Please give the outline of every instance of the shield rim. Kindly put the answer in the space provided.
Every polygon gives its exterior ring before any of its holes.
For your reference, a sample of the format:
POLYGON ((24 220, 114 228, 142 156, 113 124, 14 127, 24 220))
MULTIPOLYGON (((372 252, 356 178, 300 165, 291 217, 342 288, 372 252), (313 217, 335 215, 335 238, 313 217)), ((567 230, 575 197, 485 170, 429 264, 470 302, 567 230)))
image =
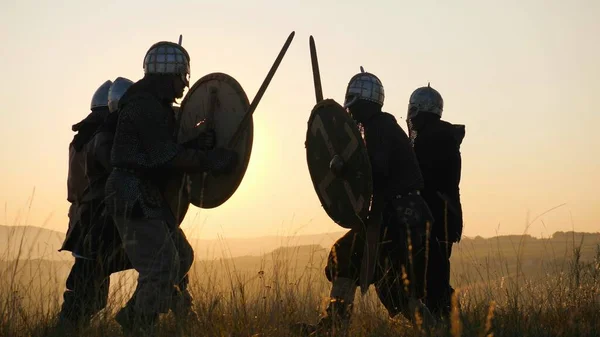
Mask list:
MULTIPOLYGON (((244 164, 244 168, 239 173, 240 177, 234 185, 230 192, 226 194, 221 198, 215 200, 215 202, 208 203, 204 200, 199 199, 190 194, 188 197, 190 203, 197 207, 204 209, 212 209, 220 206, 229 200, 237 190, 241 184, 244 178, 248 168, 253 147, 254 125, 253 116, 250 116, 246 126, 246 132, 249 134, 245 137, 248 141, 246 155, 238 160, 238 165, 244 164)), ((181 103, 179 109, 180 113, 184 111, 185 105, 188 101, 190 96, 189 93, 193 92, 204 83, 208 81, 217 79, 228 83, 238 92, 244 106, 247 115, 250 104, 248 97, 240 83, 233 76, 220 72, 214 72, 206 75, 197 80, 194 84, 188 91, 181 103)), ((181 117, 177 122, 178 130, 181 126, 181 117)), ((189 174, 185 174, 186 177, 191 178, 189 174)))
MULTIPOLYGON (((307 123, 307 129, 305 139, 305 152, 309 173, 314 190, 318 197, 322 207, 332 221, 341 227, 347 229, 355 228, 349 224, 344 224, 333 216, 331 211, 325 206, 325 201, 319 192, 319 190, 314 178, 310 165, 308 165, 309 161, 308 138, 310 135, 311 126, 319 110, 331 106, 338 106, 344 110, 343 106, 338 103, 333 99, 324 99, 316 104, 313 108, 307 123)), ((359 142, 359 148, 366 160, 367 165, 366 170, 369 172, 365 173, 371 178, 367 180, 367 189, 369 192, 369 202, 366 202, 363 208, 364 214, 365 212, 364 218, 360 218, 360 216, 355 213, 363 223, 366 223, 366 218, 370 209, 373 193, 372 169, 366 146, 363 142, 359 142)), ((358 128, 354 120, 353 121, 349 116, 348 119, 353 126, 356 126, 358 132, 358 128)))

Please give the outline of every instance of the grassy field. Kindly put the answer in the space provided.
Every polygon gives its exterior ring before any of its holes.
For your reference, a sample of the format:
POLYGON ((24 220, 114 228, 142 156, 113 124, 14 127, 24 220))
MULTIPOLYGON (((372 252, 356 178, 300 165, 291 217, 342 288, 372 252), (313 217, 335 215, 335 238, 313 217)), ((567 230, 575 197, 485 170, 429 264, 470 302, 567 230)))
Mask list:
MULTIPOLYGON (((600 239, 597 234, 556 233, 552 238, 540 239, 524 236, 466 239, 454 247, 452 283, 458 291, 459 310, 455 307, 450 328, 430 330, 410 325, 402 316, 391 319, 378 301, 372 289, 362 298, 357 291, 355 312, 351 336, 419 336, 423 335, 480 336, 600 336, 600 239)), ((161 319, 161 336, 291 336, 288 327, 295 322, 315 322, 326 305, 329 285, 322 272, 329 249, 316 245, 293 247, 283 247, 263 256, 250 256, 196 261, 191 272, 195 307, 199 315, 199 321, 183 322, 185 329, 176 329, 180 325, 170 313, 161 319)), ((29 260, 6 260, 0 263, 0 336, 45 336, 59 308, 65 279, 72 261, 29 260)), ((136 272, 128 271, 112 276, 111 299, 108 307, 98 315, 81 336, 122 336, 119 327, 113 320, 114 314, 130 295, 136 280, 136 272)))

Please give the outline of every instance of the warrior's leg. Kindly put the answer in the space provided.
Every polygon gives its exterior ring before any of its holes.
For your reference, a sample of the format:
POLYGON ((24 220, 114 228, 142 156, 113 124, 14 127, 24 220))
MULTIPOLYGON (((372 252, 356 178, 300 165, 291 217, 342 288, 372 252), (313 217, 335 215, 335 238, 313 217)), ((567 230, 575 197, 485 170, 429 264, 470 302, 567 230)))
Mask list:
POLYGON ((450 260, 452 251, 453 243, 451 242, 441 242, 441 250, 444 255, 445 269, 444 279, 445 283, 445 299, 444 308, 449 312, 443 312, 444 315, 449 316, 451 308, 452 301, 452 297, 455 291, 451 285, 450 281, 451 277, 451 262, 450 260))
POLYGON ((189 280, 189 272, 194 260, 194 252, 182 229, 178 228, 173 235, 173 239, 178 251, 180 262, 179 274, 177 277, 177 287, 174 300, 174 304, 172 309, 175 314, 183 319, 193 320, 198 318, 193 308, 193 300, 190 292, 188 288, 189 280))
POLYGON ((445 318, 449 312, 450 298, 449 271, 448 259, 445 250, 444 252, 445 245, 436 238, 432 236, 429 241, 429 248, 427 264, 427 305, 435 316, 442 318, 445 318))
POLYGON ((450 283, 451 275, 451 263, 450 259, 452 254, 453 242, 444 242, 443 248, 444 246, 444 251, 446 254, 447 272, 446 277, 447 279, 450 292, 450 297, 454 292, 454 290, 450 283))
POLYGON ((157 321, 159 313, 166 313, 170 309, 172 297, 179 272, 179 255, 166 221, 158 219, 117 219, 116 224, 124 244, 125 250, 133 266, 139 274, 138 283, 135 293, 135 301, 131 307, 132 302, 117 314, 117 321, 126 329, 139 328, 143 330, 151 329, 157 321))
POLYGON ((328 258, 328 262, 325 271, 326 276, 332 284, 329 304, 325 311, 327 313, 319 321, 316 325, 302 324, 297 325, 295 328, 301 335, 309 336, 331 335, 342 336, 347 334, 351 318, 354 299, 359 277, 362 252, 364 245, 364 238, 359 231, 351 230, 333 245, 328 258))
MULTIPOLYGON (((407 319, 412 320, 408 310, 409 298, 414 295, 412 290, 413 286, 412 272, 410 266, 404 236, 396 237, 392 240, 390 239, 391 233, 390 227, 386 227, 384 230, 380 253, 378 257, 375 278, 375 287, 377 295, 391 317, 394 317, 401 312, 407 319)), ((393 232, 399 232, 397 229, 393 232)))
POLYGON ((72 267, 66 282, 66 289, 63 295, 64 302, 63 302, 59 316, 59 320, 61 324, 69 324, 76 326, 81 324, 89 320, 89 317, 85 317, 85 298, 86 288, 91 271, 89 270, 91 266, 88 261, 80 258, 75 258, 75 261, 72 267))
POLYGON ((103 241, 100 247, 100 251, 107 261, 106 266, 109 274, 120 272, 134 268, 128 256, 118 231, 112 217, 108 216, 102 216, 103 225, 103 229, 100 234, 103 241))
POLYGON ((386 216, 388 225, 384 230, 376 274, 376 288, 378 296, 392 317, 400 313, 413 322, 417 313, 429 324, 434 322, 430 312, 423 302, 426 292, 426 264, 427 254, 424 240, 425 224, 422 220, 424 211, 419 209, 418 200, 401 200, 394 201, 393 207, 386 216))
POLYGON ((94 260, 76 258, 75 262, 67 279, 66 286, 67 290, 63 294, 64 301, 59 316, 60 324, 68 323, 74 327, 88 324, 92 316, 104 308, 107 304, 109 281, 109 277, 104 273, 100 261, 94 260))

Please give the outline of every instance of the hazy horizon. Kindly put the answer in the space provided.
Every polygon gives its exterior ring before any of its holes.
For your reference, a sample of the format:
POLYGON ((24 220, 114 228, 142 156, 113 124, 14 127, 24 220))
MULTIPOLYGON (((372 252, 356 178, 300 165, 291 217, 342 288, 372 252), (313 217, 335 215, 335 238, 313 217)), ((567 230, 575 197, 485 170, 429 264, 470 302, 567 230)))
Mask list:
POLYGON ((315 101, 308 46, 308 35, 315 36, 325 97, 342 101, 348 80, 363 67, 381 78, 387 97, 383 108, 394 115, 404 130, 407 101, 411 91, 430 82, 444 96, 444 119, 467 127, 462 149, 463 165, 461 189, 465 223, 464 235, 472 237, 527 233, 537 237, 560 231, 596 232, 600 224, 600 205, 595 189, 600 187, 600 147, 600 134, 594 131, 600 121, 595 95, 600 89, 600 46, 594 42, 600 34, 599 1, 506 1, 493 3, 462 0, 443 4, 384 1, 368 5, 354 0, 342 5, 332 1, 279 2, 274 0, 205 2, 171 1, 168 10, 156 1, 109 3, 100 6, 68 0, 62 4, 27 0, 0 4, 1 35, 7 52, 0 55, 0 61, 5 67, 0 96, 3 103, 0 124, 2 168, 0 172, 0 201, 5 205, 0 224, 37 226, 63 232, 67 229, 66 179, 71 126, 88 115, 91 96, 103 81, 123 76, 135 81, 143 76, 142 59, 149 46, 161 40, 175 41, 183 33, 183 44, 191 56, 191 83, 210 72, 224 72, 239 80, 251 101, 290 31, 296 31, 295 38, 254 115, 255 136, 253 150, 246 176, 234 196, 219 208, 204 211, 191 206, 182 228, 199 239, 220 236, 227 238, 314 234, 344 231, 326 216, 314 191, 306 165, 304 143, 306 123, 315 101), (35 196, 30 213, 25 205, 35 187, 35 196), (561 204, 555 209, 528 226, 529 221, 561 204))
MULTIPOLYGON (((245 236, 239 236, 231 235, 225 236, 221 233, 215 233, 214 237, 210 237, 203 235, 198 235, 198 229, 188 225, 184 230, 188 238, 201 241, 232 240, 251 240, 268 238, 275 239, 306 237, 315 237, 331 235, 341 235, 350 229, 340 227, 331 231, 321 232, 307 232, 297 233, 265 234, 245 236)), ((479 237, 485 239, 491 239, 500 237, 515 236, 530 236, 537 239, 546 239, 550 238, 557 233, 565 233, 570 234, 574 232, 576 234, 584 234, 595 235, 600 234, 600 229, 589 231, 580 231, 569 229, 565 229, 542 235, 537 235, 525 232, 519 233, 499 233, 488 236, 476 234, 477 235, 463 235, 462 238, 475 239, 479 237)), ((66 234, 67 228, 62 229, 60 228, 55 229, 42 226, 28 225, 0 225, 0 227, 15 228, 23 227, 36 230, 38 229, 49 230, 61 234, 66 234)))

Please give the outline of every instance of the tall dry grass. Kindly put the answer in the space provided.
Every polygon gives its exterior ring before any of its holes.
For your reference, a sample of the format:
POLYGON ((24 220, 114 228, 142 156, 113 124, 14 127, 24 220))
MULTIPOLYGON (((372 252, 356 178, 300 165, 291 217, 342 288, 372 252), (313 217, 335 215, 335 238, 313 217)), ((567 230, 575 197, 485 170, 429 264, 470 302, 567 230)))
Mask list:
MULTIPOLYGON (((465 244, 456 245, 453 255, 453 284, 457 290, 450 326, 429 330, 409 324, 403 317, 389 318, 372 290, 363 297, 357 294, 351 336, 420 336, 424 335, 453 336, 600 336, 600 244, 590 255, 590 245, 583 247, 583 240, 573 234, 569 244, 563 247, 531 241, 525 235, 507 245, 498 239, 496 247, 488 243, 488 251, 465 244)), ((323 275, 328 249, 316 246, 281 248, 261 257, 244 257, 196 261, 191 271, 191 290, 198 315, 198 321, 178 322, 170 313, 161 318, 160 336, 291 336, 288 326, 299 321, 316 322, 326 303, 330 285, 323 275)), ((67 258, 63 261, 16 259, 0 262, 0 335, 13 337, 30 336, 48 336, 55 317, 60 307, 63 288, 72 260, 67 258)), ((80 335, 85 336, 122 336, 119 327, 113 320, 115 313, 131 295, 137 276, 133 270, 111 276, 111 292, 109 304, 80 335)), ((23 239, 14 237, 8 241, 23 247, 23 239)))

